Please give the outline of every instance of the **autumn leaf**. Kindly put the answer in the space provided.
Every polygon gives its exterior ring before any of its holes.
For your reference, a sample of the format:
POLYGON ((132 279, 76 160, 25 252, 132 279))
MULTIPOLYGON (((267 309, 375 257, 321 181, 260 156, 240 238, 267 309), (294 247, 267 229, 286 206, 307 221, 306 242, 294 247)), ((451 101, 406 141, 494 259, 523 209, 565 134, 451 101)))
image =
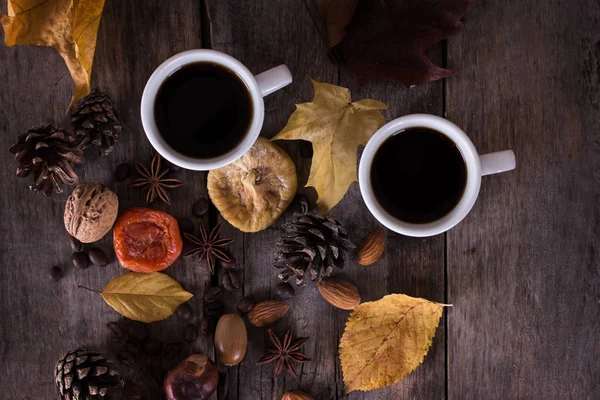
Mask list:
POLYGON ((352 17, 359 0, 316 0, 317 7, 326 27, 327 37, 327 41, 330 48, 340 43, 345 36, 345 29, 352 17))
POLYGON ((387 105, 377 100, 365 99, 352 103, 349 89, 312 80, 315 92, 313 102, 298 104, 295 111, 290 117, 286 126, 273 140, 305 140, 313 143, 313 155, 310 173, 307 185, 315 188, 318 195, 317 205, 324 211, 328 211, 342 199, 351 183, 357 180, 357 148, 361 145, 365 145, 370 138, 385 122, 383 115, 379 110, 386 109, 387 105))
POLYGON ((120 276, 109 282, 101 293, 106 303, 122 315, 130 319, 146 323, 164 320, 174 313, 178 306, 187 301, 193 296, 182 288, 180 284, 165 274, 157 272, 148 274, 144 273, 131 272, 120 276))
POLYGON ((340 356, 346 393, 357 390, 367 391, 394 384, 418 367, 422 362, 428 351, 441 317, 444 305, 419 298, 415 298, 401 294, 390 294, 377 301, 364 303, 355 308, 350 315, 340 342, 340 356))
POLYGON ((98 29, 105 0, 8 0, 8 15, 3 15, 0 20, 4 30, 6 46, 23 45, 29 44, 54 47, 63 58, 75 83, 75 89, 70 106, 90 92, 90 81, 98 29))
POLYGON ((408 86, 436 80, 454 75, 456 71, 436 66, 425 53, 431 46, 458 33, 462 27, 461 18, 469 11, 473 4, 473 0, 399 0, 395 1, 379 0, 360 1, 356 0, 315 0, 326 27, 328 43, 338 59, 350 65, 362 85, 368 84, 371 80, 380 79, 396 80, 408 86))

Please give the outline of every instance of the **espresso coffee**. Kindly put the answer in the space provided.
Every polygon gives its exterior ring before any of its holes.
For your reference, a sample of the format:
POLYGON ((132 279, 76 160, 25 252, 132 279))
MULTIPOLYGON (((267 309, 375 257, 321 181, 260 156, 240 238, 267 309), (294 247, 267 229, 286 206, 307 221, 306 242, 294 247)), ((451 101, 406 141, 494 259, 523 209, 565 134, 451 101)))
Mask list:
POLYGON ((213 158, 227 153, 239 145, 248 131, 253 117, 253 104, 248 88, 238 75, 221 65, 200 62, 185 65, 168 77, 162 84, 157 93, 154 106, 154 116, 159 133, 169 146, 181 154, 195 158, 213 158))
POLYGON ((402 221, 419 224, 433 222, 447 215, 459 202, 465 189, 467 178, 467 169, 460 151, 454 143, 442 133, 423 127, 415 127, 398 132, 383 142, 375 154, 370 171, 372 188, 376 199, 389 214, 402 221))

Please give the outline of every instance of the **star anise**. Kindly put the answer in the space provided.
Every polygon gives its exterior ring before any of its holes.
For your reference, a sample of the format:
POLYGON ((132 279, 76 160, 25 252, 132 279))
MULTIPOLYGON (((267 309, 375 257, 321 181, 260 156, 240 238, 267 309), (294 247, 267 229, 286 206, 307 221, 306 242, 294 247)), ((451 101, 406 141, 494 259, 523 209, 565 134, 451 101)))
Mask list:
POLYGON ((275 335, 272 329, 268 329, 269 337, 273 346, 267 350, 267 353, 258 361, 257 365, 262 365, 271 363, 275 363, 274 368, 274 376, 276 377, 286 368, 293 376, 297 377, 296 363, 303 363, 311 359, 300 352, 300 349, 304 343, 309 339, 307 338, 298 338, 293 341, 292 330, 290 327, 285 334, 282 341, 275 335))
POLYGON ((168 168, 161 170, 161 157, 157 152, 148 168, 140 163, 136 163, 136 168, 138 172, 142 177, 133 181, 132 186, 135 187, 141 187, 146 193, 146 200, 148 204, 152 203, 157 196, 168 205, 172 204, 167 190, 172 188, 176 188, 182 186, 183 182, 177 179, 163 177, 169 172, 168 168))
POLYGON ((185 253, 185 256, 198 255, 200 260, 206 258, 211 274, 214 274, 215 259, 219 259, 223 262, 230 262, 231 260, 229 256, 223 251, 221 249, 234 240, 233 238, 217 239, 222 226, 221 222, 208 234, 201 221, 200 224, 200 236, 196 236, 186 233, 183 234, 188 240, 194 244, 194 247, 185 253))

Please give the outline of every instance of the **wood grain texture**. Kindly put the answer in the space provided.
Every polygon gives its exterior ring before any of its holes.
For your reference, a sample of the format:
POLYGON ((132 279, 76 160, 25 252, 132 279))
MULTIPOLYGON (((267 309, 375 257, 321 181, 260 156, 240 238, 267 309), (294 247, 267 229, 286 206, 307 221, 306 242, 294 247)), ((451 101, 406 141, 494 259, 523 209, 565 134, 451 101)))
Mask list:
POLYGON ((599 122, 600 110, 598 103, 600 63, 600 8, 597 1, 558 1, 478 1, 466 19, 464 35, 450 41, 448 51, 449 68, 460 68, 460 76, 448 81, 448 118, 466 130, 481 153, 513 148, 517 158, 517 168, 514 172, 483 178, 479 200, 466 220, 448 234, 448 301, 455 305, 448 315, 449 399, 600 399, 600 380, 598 331, 600 327, 600 285, 598 252, 600 248, 599 122))
MULTIPOLYGON (((302 390, 320 399, 456 399, 600 399, 600 380, 598 332, 600 321, 600 133, 600 6, 594 0, 578 0, 572 4, 557 0, 522 2, 479 0, 465 19, 465 32, 447 42, 447 65, 460 71, 459 76, 410 89, 387 82, 376 82, 362 89, 348 73, 331 64, 309 12, 316 16, 316 9, 300 1, 181 0, 177 2, 108 0, 100 27, 92 80, 93 86, 113 96, 126 129, 114 153, 104 158, 93 156, 78 171, 82 180, 108 184, 120 197, 120 210, 145 204, 142 193, 112 179, 114 167, 124 161, 149 161, 152 153, 141 126, 138 106, 146 80, 160 63, 177 52, 205 46, 231 54, 257 73, 283 63, 291 68, 295 83, 265 99, 265 124, 261 135, 270 139, 281 130, 296 104, 312 100, 309 78, 350 87, 353 99, 374 98, 389 104, 386 120, 417 111, 443 115, 464 128, 482 153, 512 148, 517 156, 517 171, 483 179, 480 198, 466 220, 447 234, 425 239, 408 238, 386 231, 387 250, 377 264, 361 267, 353 257, 338 275, 356 284, 366 302, 390 293, 403 293, 455 305, 447 310, 424 364, 396 386, 345 396, 337 348, 349 312, 335 309, 321 298, 312 282, 296 290, 287 315, 273 327, 279 335, 292 326, 297 336, 311 336, 303 350, 313 361, 302 365, 300 377, 272 377, 272 366, 255 366, 268 344, 266 330, 249 326, 248 354, 239 366, 226 369, 228 399, 279 399, 286 390, 302 390)), ((13 176, 17 165, 7 151, 18 134, 37 124, 51 122, 68 126, 65 110, 74 88, 61 57, 51 48, 0 45, 0 132, 3 141, 0 174, 4 184, 0 197, 0 398, 11 400, 54 399, 53 366, 60 353, 82 346, 93 347, 114 358, 117 345, 111 343, 105 323, 124 320, 104 303, 98 294, 77 289, 77 284, 99 289, 123 271, 114 259, 108 267, 78 271, 69 265, 70 250, 62 222, 63 205, 72 187, 48 199, 27 190, 30 181, 13 176), (65 267, 65 277, 57 284, 46 276, 51 265, 65 267)), ((227 249, 237 258, 243 289, 226 296, 226 311, 235 312, 236 301, 244 295, 260 300, 276 299, 277 270, 272 266, 275 242, 292 213, 290 209, 273 226, 257 234, 242 234, 225 222, 222 235, 237 239, 227 249)), ((345 199, 331 211, 345 226, 358 246, 378 225, 361 200, 357 184, 352 185, 345 199)), ((214 278, 196 260, 183 258, 166 271, 193 294, 194 324, 201 320, 204 286, 222 280, 221 267, 214 278)), ((178 217, 191 217, 192 202, 206 194, 205 173, 182 171, 173 174, 187 184, 172 192, 173 206, 153 205, 178 217)), ((184 321, 176 316, 150 326, 151 336, 166 342, 183 342, 184 321)), ((296 163, 300 186, 307 182, 311 158, 298 142, 279 142, 296 163)), ((201 337, 183 347, 181 358, 196 350, 214 356, 211 338, 201 337)), ((433 62, 444 64, 442 47, 431 49, 433 62)), ((212 225, 220 220, 214 209, 203 221, 212 225)), ((110 236, 97 245, 112 255, 110 236)), ((160 391, 147 387, 149 399, 162 399, 160 391)), ((314 201, 313 189, 300 190, 314 201)), ((147 383, 139 372, 134 379, 147 383)))
MULTIPOLYGON (((294 109, 294 104, 311 101, 313 93, 308 77, 324 82, 340 84, 341 77, 337 67, 328 60, 326 48, 309 14, 316 16, 316 9, 307 9, 303 1, 242 4, 236 1, 207 1, 212 23, 211 44, 213 49, 227 52, 242 61, 252 72, 257 73, 284 62, 291 69, 294 79, 293 84, 265 99, 265 122, 261 136, 272 137, 282 129, 294 109)), ((272 379, 272 366, 256 367, 256 363, 269 344, 266 330, 249 326, 249 347, 247 356, 238 367, 230 369, 229 398, 248 399, 279 399, 286 390, 300 390, 310 393, 317 399, 345 398, 337 348, 349 313, 332 307, 321 298, 311 281, 304 287, 296 289, 296 295, 288 301, 290 310, 284 319, 273 326, 280 335, 290 326, 297 335, 311 337, 303 349, 312 360, 302 366, 299 378, 289 376, 272 379)), ((379 262, 369 267, 359 266, 353 253, 343 271, 337 273, 358 285, 364 301, 376 300, 389 293, 404 293, 444 302, 444 236, 423 240, 406 238, 388 232, 388 250, 379 262)), ((243 266, 243 291, 232 298, 228 308, 232 310, 236 300, 243 295, 254 297, 258 301, 277 298, 273 290, 278 281, 273 262, 276 241, 282 234, 282 224, 291 220, 293 211, 289 209, 284 216, 267 230, 254 234, 243 234, 225 227, 236 239, 234 254, 243 266)), ((442 325, 423 366, 398 385, 369 393, 352 393, 348 399, 445 398, 445 333, 442 325)), ((362 90, 346 72, 343 85, 347 82, 353 92, 353 99, 374 98, 390 104, 390 109, 384 113, 387 119, 413 112, 427 112, 440 115, 442 111, 442 83, 438 82, 412 89, 388 83, 378 83, 362 90)), ((345 199, 331 211, 346 227, 355 243, 360 244, 378 225, 366 208, 360 196, 357 184, 353 184, 345 199)), ((301 142, 275 142, 289 153, 297 166, 300 185, 304 185, 309 177, 310 157, 300 150, 301 142)), ((315 190, 305 188, 300 191, 315 201, 315 190)), ((432 52, 435 60, 441 63, 442 51, 438 48, 432 52)))
MULTIPOLYGON (((105 268, 74 269, 69 262, 71 252, 62 220, 64 203, 73 187, 64 187, 64 193, 47 198, 29 191, 29 180, 15 177, 17 164, 7 151, 18 135, 34 125, 51 121, 68 127, 65 111, 72 93, 73 84, 60 56, 51 48, 28 46, 6 47, 0 44, 0 78, 3 89, 0 93, 0 129, 3 145, 0 160, 0 175, 4 183, 0 196, 0 283, 0 384, 3 400, 54 399, 53 367, 56 361, 63 352, 83 346, 95 348, 114 358, 118 346, 110 341, 106 322, 124 320, 105 304, 100 295, 76 288, 81 285, 100 290, 113 278, 125 272, 114 259, 111 235, 106 237, 97 245, 111 255, 112 262, 105 268), (48 268, 58 264, 65 269, 65 277, 57 284, 48 278, 48 268)), ((200 4, 194 0, 183 0, 176 8, 161 0, 144 1, 143 7, 131 1, 107 1, 99 30, 92 81, 93 87, 106 92, 114 99, 126 128, 114 152, 105 157, 89 156, 86 165, 77 170, 82 181, 93 181, 107 185, 118 194, 121 212, 130 207, 144 205, 144 196, 139 190, 130 188, 129 181, 118 183, 113 180, 114 167, 122 162, 150 162, 152 152, 141 126, 139 108, 142 91, 149 76, 162 61, 180 51, 201 47, 200 4)), ((206 195, 205 174, 182 171, 175 175, 187 184, 172 191, 172 207, 154 202, 153 207, 166 211, 178 218, 191 215, 192 199, 206 195)), ((192 260, 181 259, 165 272, 176 279, 195 296, 190 302, 200 318, 204 282, 210 278, 204 268, 198 268, 192 260)), ((186 323, 176 316, 165 321, 149 325, 152 337, 169 342, 183 342, 183 329, 186 323)), ((182 356, 194 349, 211 351, 212 346, 208 340, 200 340, 183 346, 182 356)))

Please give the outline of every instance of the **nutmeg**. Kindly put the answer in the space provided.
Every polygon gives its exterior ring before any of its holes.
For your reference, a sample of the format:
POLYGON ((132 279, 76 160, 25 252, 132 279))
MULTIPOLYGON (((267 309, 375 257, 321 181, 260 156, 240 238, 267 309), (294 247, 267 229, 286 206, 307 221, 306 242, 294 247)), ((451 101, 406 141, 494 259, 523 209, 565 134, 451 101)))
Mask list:
POLYGON ((181 362, 173 369, 168 373, 164 383, 165 392, 168 400, 208 400, 217 389, 218 381, 218 371, 216 366, 206 355, 200 354, 193 354, 181 362))
POLYGON ((91 243, 100 240, 104 235, 110 231, 116 219, 118 211, 118 199, 115 193, 106 187, 96 183, 87 183, 79 185, 75 188, 67 200, 64 212, 64 222, 67 232, 72 236, 84 243, 91 243))
POLYGON ((242 318, 236 314, 226 314, 221 317, 217 324, 214 339, 216 351, 220 361, 227 366, 233 366, 239 364, 246 354, 248 341, 246 326, 242 318))

